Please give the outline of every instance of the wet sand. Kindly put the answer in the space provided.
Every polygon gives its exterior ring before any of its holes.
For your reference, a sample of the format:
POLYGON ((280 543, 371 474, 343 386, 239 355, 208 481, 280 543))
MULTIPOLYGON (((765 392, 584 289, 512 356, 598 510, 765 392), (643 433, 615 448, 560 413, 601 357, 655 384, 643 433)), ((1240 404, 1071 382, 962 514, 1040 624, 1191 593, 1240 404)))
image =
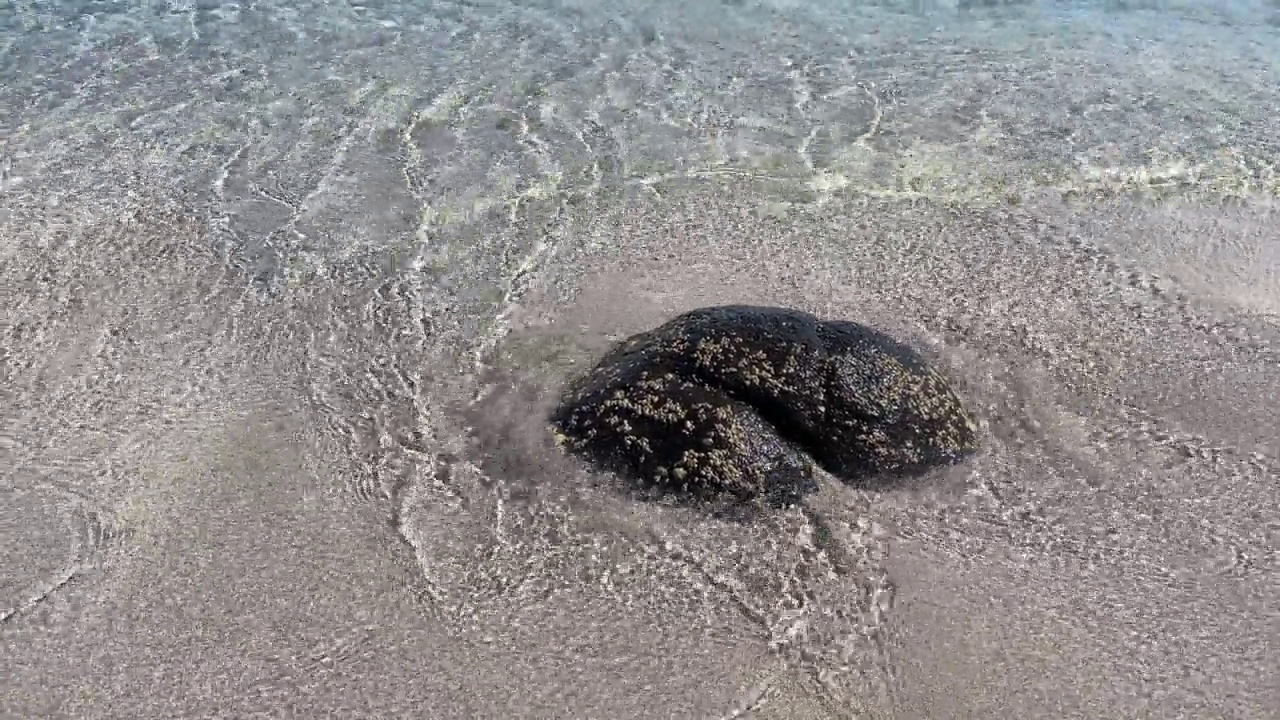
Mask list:
MULTIPOLYGON (((1280 505, 1280 264, 1270 95, 1211 55, 1176 79, 1139 69, 1173 64, 1172 40, 1144 47, 1147 63, 1108 77, 1096 26, 1073 48, 982 33, 1024 20, 973 19, 944 33, 908 16, 876 16, 876 28, 776 6, 766 41, 721 44, 621 9, 578 12, 576 36, 558 11, 449 7, 416 25, 391 7, 360 11, 355 32, 310 45, 223 77, 213 70, 255 56, 208 53, 210 32, 287 38, 320 27, 260 8, 232 22, 197 9, 145 37, 83 30, 87 48, 64 55, 66 84, 10 85, 0 192, 0 592, 0 715, 16 717, 526 717, 709 718, 1274 717, 1280 705, 1269 669, 1280 665, 1274 509, 1280 505), (874 325, 932 357, 982 424, 984 450, 970 461, 893 488, 849 488, 829 478, 807 504, 834 532, 823 544, 798 507, 744 525, 669 502, 640 500, 555 449, 545 419, 559 387, 616 340, 700 305, 777 304, 874 325), (113 81, 74 74, 84 51, 142 68, 180 50, 190 63, 162 82, 121 70, 113 81), (554 50, 563 62, 545 75, 522 73, 554 50), (1113 88, 1093 97, 1074 94, 1105 75, 1113 88), (769 62, 731 63, 748 46, 769 62), (1178 121, 1191 98, 1213 107, 1178 121), (1151 138, 1176 157, 1141 155, 1151 138), (1069 59, 1086 69, 1056 78, 1069 59)), ((34 78, 19 45, 8 45, 6 77, 34 78)))

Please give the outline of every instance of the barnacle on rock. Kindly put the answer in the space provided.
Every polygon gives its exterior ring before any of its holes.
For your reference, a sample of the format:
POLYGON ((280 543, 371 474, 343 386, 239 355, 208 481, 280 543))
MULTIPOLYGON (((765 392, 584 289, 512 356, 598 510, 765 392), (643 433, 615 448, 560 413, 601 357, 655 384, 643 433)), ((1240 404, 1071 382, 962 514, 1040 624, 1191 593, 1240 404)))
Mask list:
POLYGON ((569 387, 552 418, 562 443, 575 454, 641 481, 698 495, 730 494, 739 498, 793 498, 814 487, 810 460, 845 481, 852 482, 877 474, 910 472, 959 460, 977 448, 974 423, 944 379, 909 348, 872 329, 852 322, 823 321, 808 313, 778 307, 724 306, 696 309, 619 343, 588 373, 569 387))

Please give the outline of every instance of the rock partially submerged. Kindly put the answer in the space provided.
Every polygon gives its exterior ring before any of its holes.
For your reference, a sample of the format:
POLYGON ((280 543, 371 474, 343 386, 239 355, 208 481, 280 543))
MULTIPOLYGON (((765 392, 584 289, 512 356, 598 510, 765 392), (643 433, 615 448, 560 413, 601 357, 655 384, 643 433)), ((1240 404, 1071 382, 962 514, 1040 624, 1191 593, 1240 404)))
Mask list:
POLYGON ((697 309, 617 344, 588 374, 569 387, 553 417, 560 441, 571 451, 603 467, 646 483, 703 496, 728 493, 739 498, 793 498, 814 487, 810 459, 848 483, 876 475, 913 472, 959 460, 977 448, 975 424, 945 380, 911 349, 874 330, 851 322, 823 321, 808 313, 776 307, 722 306, 697 309))

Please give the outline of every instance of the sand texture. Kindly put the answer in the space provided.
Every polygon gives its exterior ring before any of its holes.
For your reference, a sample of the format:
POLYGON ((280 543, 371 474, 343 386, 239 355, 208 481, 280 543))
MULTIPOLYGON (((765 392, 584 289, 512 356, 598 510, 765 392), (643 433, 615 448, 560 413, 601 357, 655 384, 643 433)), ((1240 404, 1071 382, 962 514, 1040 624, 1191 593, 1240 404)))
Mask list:
MULTIPOLYGON (((1280 717, 1280 523, 1280 69, 1275 10, 1264 3, 1002 3, 596 2, 0 3, 0 718, 76 718, 1259 718, 1280 717), (779 306, 883 334, 944 379, 962 456, 879 482, 841 482, 841 447, 795 455, 772 435, 749 452, 801 477, 802 492, 743 517, 636 487, 561 448, 551 423, 566 391, 623 341, 700 307, 779 306)), ((752 384, 721 352, 717 382, 752 384)), ((736 409, 739 430, 765 418, 736 409)))

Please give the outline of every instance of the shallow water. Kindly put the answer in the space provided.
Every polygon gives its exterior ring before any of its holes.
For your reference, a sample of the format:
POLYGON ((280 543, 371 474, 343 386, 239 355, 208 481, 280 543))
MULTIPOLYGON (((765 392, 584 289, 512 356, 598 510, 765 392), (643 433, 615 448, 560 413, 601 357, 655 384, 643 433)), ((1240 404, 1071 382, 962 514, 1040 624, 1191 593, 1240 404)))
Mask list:
POLYGON ((1280 712, 1276 564, 1280 499, 1280 223, 1278 219, 1280 16, 1266 4, 1040 2, 966 9, 938 3, 386 3, 0 3, 0 534, 5 539, 0 587, 0 715, 20 717, 939 717, 1271 717, 1280 712), (555 450, 544 421, 557 389, 613 342, 697 306, 730 302, 778 304, 873 325, 929 353, 981 421, 985 448, 975 459, 893 488, 855 489, 830 480, 805 505, 741 524, 672 503, 635 498, 555 450))

